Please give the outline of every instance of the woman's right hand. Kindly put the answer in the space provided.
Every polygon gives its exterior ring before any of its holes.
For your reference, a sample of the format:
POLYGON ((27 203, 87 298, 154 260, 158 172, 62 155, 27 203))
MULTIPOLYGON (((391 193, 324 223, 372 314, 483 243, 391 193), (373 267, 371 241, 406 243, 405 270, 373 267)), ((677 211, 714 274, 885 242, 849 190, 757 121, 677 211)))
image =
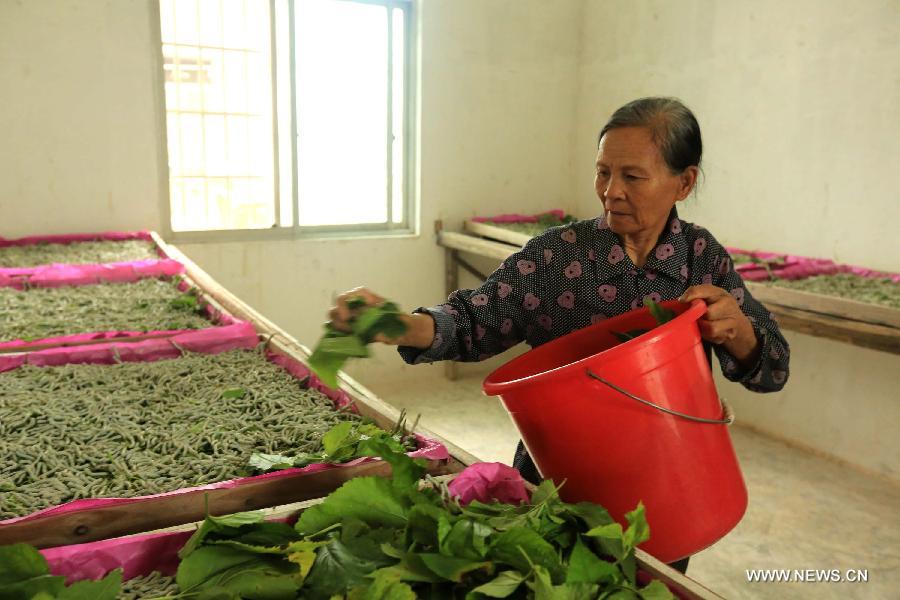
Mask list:
MULTIPOLYGON (((329 323, 337 330, 347 332, 352 331, 351 320, 357 316, 366 307, 380 306, 385 303, 385 299, 379 295, 364 287, 356 287, 337 296, 328 314, 330 319, 329 323)), ((392 345, 411 346, 421 349, 429 348, 433 344, 435 327, 433 318, 429 314, 417 313, 400 315, 408 330, 402 335, 396 338, 388 338, 383 334, 379 334, 375 337, 375 341, 392 345)))

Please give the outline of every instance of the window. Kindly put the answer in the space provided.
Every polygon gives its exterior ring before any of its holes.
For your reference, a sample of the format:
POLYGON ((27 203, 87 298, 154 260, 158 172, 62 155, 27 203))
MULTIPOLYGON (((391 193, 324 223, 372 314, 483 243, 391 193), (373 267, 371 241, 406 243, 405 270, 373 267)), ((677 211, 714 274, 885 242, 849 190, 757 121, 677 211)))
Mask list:
POLYGON ((407 0, 160 0, 160 8, 168 145, 170 221, 172 232, 278 231, 292 235, 313 232, 409 231, 412 223, 410 144, 411 1, 407 0))

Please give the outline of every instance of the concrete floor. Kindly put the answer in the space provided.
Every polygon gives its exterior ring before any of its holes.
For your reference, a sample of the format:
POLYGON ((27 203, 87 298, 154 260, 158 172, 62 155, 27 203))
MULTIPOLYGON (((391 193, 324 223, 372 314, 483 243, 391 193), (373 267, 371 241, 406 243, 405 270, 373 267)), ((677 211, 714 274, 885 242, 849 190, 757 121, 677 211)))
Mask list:
MULTIPOLYGON (((730 430, 750 494, 750 505, 742 522, 723 540, 693 557, 687 575, 727 598, 900 599, 900 484, 863 474, 854 469, 736 426, 730 430), (867 583, 827 583, 823 582, 751 583, 747 581, 746 569, 768 569, 869 570, 867 583)), ((411 417, 421 413, 421 424, 486 461, 510 463, 519 434, 498 401, 481 394, 481 382, 485 374, 466 365, 467 371, 459 380, 447 382, 439 365, 432 365, 433 377, 412 381, 375 383, 369 387, 383 399, 409 411, 411 417)))

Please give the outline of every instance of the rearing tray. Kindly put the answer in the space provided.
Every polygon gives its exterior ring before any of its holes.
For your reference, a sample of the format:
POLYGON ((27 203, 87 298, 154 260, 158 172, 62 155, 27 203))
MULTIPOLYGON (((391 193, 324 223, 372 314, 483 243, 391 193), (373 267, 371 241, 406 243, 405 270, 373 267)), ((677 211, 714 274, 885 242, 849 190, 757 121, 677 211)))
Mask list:
MULTIPOLYGON (((135 341, 152 338, 166 338, 197 330, 192 329, 140 330, 141 320, 136 316, 131 330, 75 331, 66 334, 30 339, 10 339, 0 331, 0 353, 32 351, 61 346, 71 346, 96 343, 108 340, 127 338, 135 341)), ((210 322, 205 328, 219 328, 244 323, 231 315, 199 290, 198 300, 203 306, 203 317, 210 322)), ((106 282, 124 286, 130 285, 130 274, 120 270, 109 272, 110 278, 106 282), (126 278, 121 280, 120 275, 126 278)), ((86 282, 78 279, 68 280, 60 278, 59 282, 68 281, 70 286, 88 289, 96 282, 86 282)), ((189 280, 183 278, 172 286, 181 292, 187 292, 193 288, 189 280)), ((94 265, 102 268, 108 265, 94 265)), ((17 293, 28 294, 26 290, 17 293)), ((180 263, 174 263, 183 269, 180 263)))
POLYGON ((135 281, 140 278, 177 275, 184 272, 184 266, 169 257, 151 233, 144 231, 137 232, 110 232, 90 234, 76 234, 33 236, 16 239, 0 238, 0 248, 19 246, 33 246, 41 244, 73 244, 92 241, 118 241, 143 240, 153 244, 159 258, 152 258, 127 261, 86 264, 56 263, 33 266, 22 266, 0 267, 0 285, 21 288, 27 285, 33 287, 52 287, 109 281, 135 281))
MULTIPOLYGON (((317 464, 255 476, 235 479, 153 495, 128 498, 97 498, 77 500, 0 522, 0 544, 24 542, 43 547, 91 541, 200 520, 209 511, 220 514, 300 501, 325 495, 350 478, 364 474, 388 474, 390 468, 380 460, 364 458, 343 464, 317 464)), ((74 363, 111 364, 117 362, 138 362, 177 358, 183 350, 213 354, 240 348, 255 348, 260 340, 249 322, 215 330, 190 331, 167 339, 154 339, 128 343, 108 343, 72 348, 58 348, 15 355, 0 356, 0 373, 18 368, 25 364, 48 367, 74 363)), ((318 390, 333 401, 338 408, 353 404, 354 400, 346 392, 332 390, 321 383, 296 356, 279 344, 271 343, 268 358, 305 383, 306 388, 318 390)), ((432 473, 444 472, 449 453, 440 442, 417 435, 418 449, 410 455, 427 459, 432 473)), ((392 424, 385 418, 374 418, 381 427, 388 427, 392 424)))

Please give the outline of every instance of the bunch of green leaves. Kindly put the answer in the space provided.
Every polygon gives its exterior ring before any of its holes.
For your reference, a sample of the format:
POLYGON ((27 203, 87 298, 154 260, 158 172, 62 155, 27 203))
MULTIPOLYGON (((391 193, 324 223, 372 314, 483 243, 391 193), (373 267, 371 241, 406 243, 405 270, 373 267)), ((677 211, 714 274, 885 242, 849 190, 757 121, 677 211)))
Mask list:
MULTIPOLYGON (((656 326, 659 326, 670 321, 675 318, 676 314, 672 311, 658 304, 649 296, 645 296, 643 300, 644 304, 648 309, 656 322, 656 326)), ((625 332, 610 332, 621 342, 625 342, 651 331, 651 329, 636 329, 625 332)))
POLYGON ((115 600, 121 588, 121 571, 115 570, 99 581, 86 580, 77 582, 67 587, 65 583, 65 577, 51 575, 47 561, 36 548, 26 544, 19 544, 0 546, 0 598, 7 600, 115 600))
POLYGON ((393 478, 365 477, 350 480, 320 503, 303 512, 293 528, 285 524, 264 522, 260 513, 244 513, 221 517, 208 517, 182 550, 176 579, 181 591, 175 598, 292 600, 300 597, 315 600, 402 600, 420 598, 477 600, 481 598, 588 599, 670 599, 671 593, 658 581, 641 588, 636 582, 635 546, 646 540, 649 533, 642 505, 627 515, 628 527, 624 529, 601 507, 592 503, 564 504, 552 482, 545 482, 534 492, 531 503, 518 506, 475 502, 462 507, 442 484, 421 485, 424 464, 392 450, 380 441, 372 441, 369 450, 392 464, 393 478))
POLYGON ((370 356, 367 347, 379 333, 394 339, 406 332, 406 326, 401 319, 402 314, 395 303, 386 302, 379 306, 366 306, 365 300, 360 297, 353 297, 346 303, 351 310, 363 309, 349 322, 353 331, 345 332, 335 329, 330 323, 325 325, 325 333, 318 343, 308 361, 309 367, 329 388, 337 389, 337 373, 349 358, 364 358, 370 356))
POLYGON ((546 213, 538 216, 537 221, 533 222, 505 223, 497 223, 490 221, 486 221, 490 224, 511 231, 528 235, 532 237, 540 234, 547 230, 548 228, 568 224, 577 221, 577 218, 571 215, 566 215, 561 219, 554 213, 546 213))
POLYGON ((736 265, 751 263, 760 266, 766 271, 769 281, 774 281, 779 279, 773 270, 773 266, 782 266, 785 264, 786 256, 774 256, 767 259, 763 259, 751 254, 736 253, 732 255, 732 262, 736 265))
POLYGON ((545 228, 568 224, 576 221, 577 219, 573 216, 569 214, 564 215, 562 218, 558 217, 555 213, 550 212, 538 215, 537 223, 545 228))
POLYGON ((305 466, 314 463, 342 463, 370 455, 369 449, 372 443, 380 443, 394 451, 401 453, 417 449, 415 437, 405 426, 405 414, 401 413, 400 419, 391 431, 384 430, 371 422, 354 422, 348 421, 337 424, 322 436, 322 451, 313 453, 299 453, 293 456, 277 454, 254 453, 249 460, 250 466, 262 472, 305 466))
POLYGON ((201 296, 201 291, 196 287, 191 287, 181 295, 171 300, 169 304, 171 308, 183 310, 199 314, 205 314, 208 303, 201 296))

